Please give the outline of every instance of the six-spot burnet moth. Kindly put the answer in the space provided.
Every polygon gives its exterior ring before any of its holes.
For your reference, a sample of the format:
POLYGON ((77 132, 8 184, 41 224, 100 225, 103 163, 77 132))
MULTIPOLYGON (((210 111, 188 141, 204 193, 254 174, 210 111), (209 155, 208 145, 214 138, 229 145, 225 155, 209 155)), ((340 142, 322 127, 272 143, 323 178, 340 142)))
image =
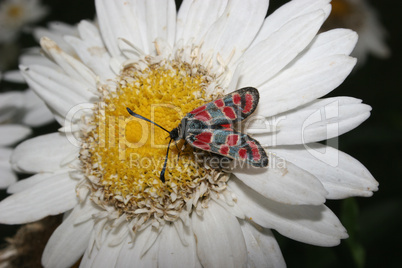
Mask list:
POLYGON ((268 158, 265 151, 259 142, 247 135, 234 130, 234 123, 242 121, 251 115, 255 110, 258 104, 259 98, 259 93, 257 89, 250 87, 246 87, 233 92, 223 97, 195 109, 187 114, 181 121, 179 126, 170 131, 150 120, 134 112, 127 107, 127 111, 134 117, 145 120, 159 127, 169 133, 170 139, 163 168, 160 175, 161 182, 166 182, 164 177, 170 144, 172 140, 177 141, 183 139, 193 147, 214 153, 234 159, 245 161, 256 167, 266 167, 268 164, 268 158))

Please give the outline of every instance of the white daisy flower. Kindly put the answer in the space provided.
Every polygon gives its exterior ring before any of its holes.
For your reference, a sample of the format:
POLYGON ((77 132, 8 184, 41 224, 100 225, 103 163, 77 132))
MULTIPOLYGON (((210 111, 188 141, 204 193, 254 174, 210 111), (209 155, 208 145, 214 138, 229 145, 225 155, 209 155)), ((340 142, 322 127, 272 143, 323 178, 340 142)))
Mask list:
POLYGON ((323 29, 344 28, 348 28, 357 32, 359 36, 359 39, 353 52, 352 55, 358 59, 360 64, 364 63, 365 60, 370 53, 377 57, 381 58, 385 58, 390 55, 390 51, 385 41, 386 35, 387 35, 386 31, 381 24, 375 11, 366 0, 332 0, 332 12, 325 24, 323 29))
POLYGON ((364 166, 351 157, 335 149, 317 142, 335 137, 352 129, 369 117, 371 108, 357 99, 348 97, 320 98, 341 84, 357 61, 349 56, 357 40, 357 35, 350 30, 338 29, 316 35, 330 12, 330 0, 293 0, 265 19, 269 0, 249 1, 184 1, 176 15, 175 1, 119 1, 97 0, 96 4, 99 28, 85 20, 78 25, 79 37, 66 36, 65 40, 73 47, 78 59, 66 53, 50 38, 42 38, 40 45, 50 60, 47 64, 35 63, 20 67, 28 83, 53 111, 56 119, 62 126, 60 132, 34 138, 18 146, 12 156, 12 166, 17 171, 36 174, 9 187, 8 191, 14 194, 0 203, 0 223, 11 224, 31 222, 47 216, 67 212, 64 220, 49 240, 42 258, 45 267, 69 267, 82 256, 81 267, 164 267, 279 267, 286 265, 270 228, 292 239, 319 246, 334 246, 347 236, 346 230, 334 214, 324 204, 325 200, 357 196, 371 196, 379 185, 364 166), (249 133, 264 146, 269 156, 269 166, 265 168, 236 168, 232 170, 212 168, 210 162, 202 162, 194 155, 204 151, 188 146, 178 156, 182 143, 171 145, 164 184, 160 179, 168 141, 166 132, 128 114, 127 107, 170 130, 178 126, 183 116, 194 109, 225 94, 248 85, 259 89, 260 99, 252 121, 243 131, 249 133))
POLYGON ((0 3, 0 42, 11 42, 17 38, 19 33, 25 25, 36 22, 43 18, 48 12, 47 7, 43 6, 39 0, 5 0, 0 3))

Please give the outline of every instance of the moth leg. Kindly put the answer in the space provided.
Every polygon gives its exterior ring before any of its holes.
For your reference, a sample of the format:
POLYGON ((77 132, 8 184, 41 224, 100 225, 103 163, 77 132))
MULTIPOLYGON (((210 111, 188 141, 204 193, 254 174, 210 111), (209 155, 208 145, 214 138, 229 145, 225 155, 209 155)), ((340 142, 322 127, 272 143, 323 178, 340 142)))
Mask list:
POLYGON ((186 139, 181 149, 181 151, 185 151, 184 150, 188 143, 186 139))
POLYGON ((175 140, 175 145, 177 150, 179 151, 179 149, 177 145, 177 142, 175 140))
POLYGON ((181 149, 180 151, 177 147, 177 143, 176 145, 176 149, 177 148, 179 152, 178 155, 178 159, 179 161, 179 157, 182 151, 184 151, 185 148, 188 143, 186 139, 181 149))

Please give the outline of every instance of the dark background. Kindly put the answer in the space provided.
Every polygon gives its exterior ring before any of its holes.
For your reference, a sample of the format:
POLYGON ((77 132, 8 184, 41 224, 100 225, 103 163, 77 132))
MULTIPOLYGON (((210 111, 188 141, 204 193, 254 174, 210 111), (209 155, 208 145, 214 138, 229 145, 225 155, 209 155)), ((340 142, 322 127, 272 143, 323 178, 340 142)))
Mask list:
MULTIPOLYGON (((388 33, 387 42, 391 50, 391 56, 385 60, 369 56, 365 64, 354 71, 340 87, 329 94, 333 96, 351 96, 361 99, 373 108, 371 117, 356 129, 341 136, 339 142, 340 149, 361 161, 370 171, 380 184, 380 190, 370 198, 350 198, 346 200, 327 201, 327 205, 339 216, 342 222, 348 230, 350 238, 341 242, 340 246, 331 248, 324 248, 307 245, 291 240, 275 233, 280 245, 288 267, 402 267, 401 255, 402 227, 402 159, 401 155, 402 147, 402 111, 401 107, 402 85, 402 74, 400 64, 402 60, 402 54, 400 50, 402 42, 400 27, 402 22, 401 17, 402 1, 390 0, 376 1, 372 0, 368 3, 377 10, 383 25, 388 33)), ((67 1, 55 0, 41 0, 44 4, 50 7, 51 11, 47 17, 39 25, 45 26, 47 22, 56 20, 72 24, 76 23, 83 19, 93 19, 95 12, 94 5, 91 0, 71 0, 67 1)), ((1 237, 11 236, 17 231, 17 226, 0 225, 1 237)), ((21 35, 20 42, 22 47, 37 46, 31 35, 21 35)), ((58 127, 55 123, 34 130, 34 135, 55 131, 58 127)), ((269 13, 288 1, 283 0, 271 0, 269 13)), ((1 85, 3 89, 11 86, 2 81, 1 85)), ((6 196, 5 191, 1 191, 2 198, 6 196)))

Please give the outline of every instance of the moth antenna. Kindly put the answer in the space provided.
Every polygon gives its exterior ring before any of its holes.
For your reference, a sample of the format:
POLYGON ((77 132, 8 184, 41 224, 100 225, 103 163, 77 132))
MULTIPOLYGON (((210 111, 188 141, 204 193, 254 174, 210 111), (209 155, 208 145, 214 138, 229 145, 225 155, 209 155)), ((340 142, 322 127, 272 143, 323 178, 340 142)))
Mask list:
POLYGON ((165 177, 164 177, 166 169, 167 162, 168 158, 168 154, 169 152, 170 146, 172 139, 170 139, 168 146, 166 155, 164 163, 160 176, 160 180, 164 183, 165 183, 165 177))
POLYGON ((129 108, 127 106, 126 108, 130 115, 131 115, 137 118, 144 120, 153 124, 159 127, 170 134, 170 131, 166 130, 165 128, 154 122, 134 112, 129 108))
MULTIPOLYGON (((166 130, 165 128, 154 122, 132 111, 130 108, 126 107, 127 110, 129 114, 137 118, 144 120, 153 124, 159 127, 170 134, 170 131, 166 130)), ((164 163, 163 168, 160 175, 160 179, 164 184, 165 182, 165 174, 167 163, 168 155, 172 139, 170 139, 168 146, 166 155, 164 163)))

